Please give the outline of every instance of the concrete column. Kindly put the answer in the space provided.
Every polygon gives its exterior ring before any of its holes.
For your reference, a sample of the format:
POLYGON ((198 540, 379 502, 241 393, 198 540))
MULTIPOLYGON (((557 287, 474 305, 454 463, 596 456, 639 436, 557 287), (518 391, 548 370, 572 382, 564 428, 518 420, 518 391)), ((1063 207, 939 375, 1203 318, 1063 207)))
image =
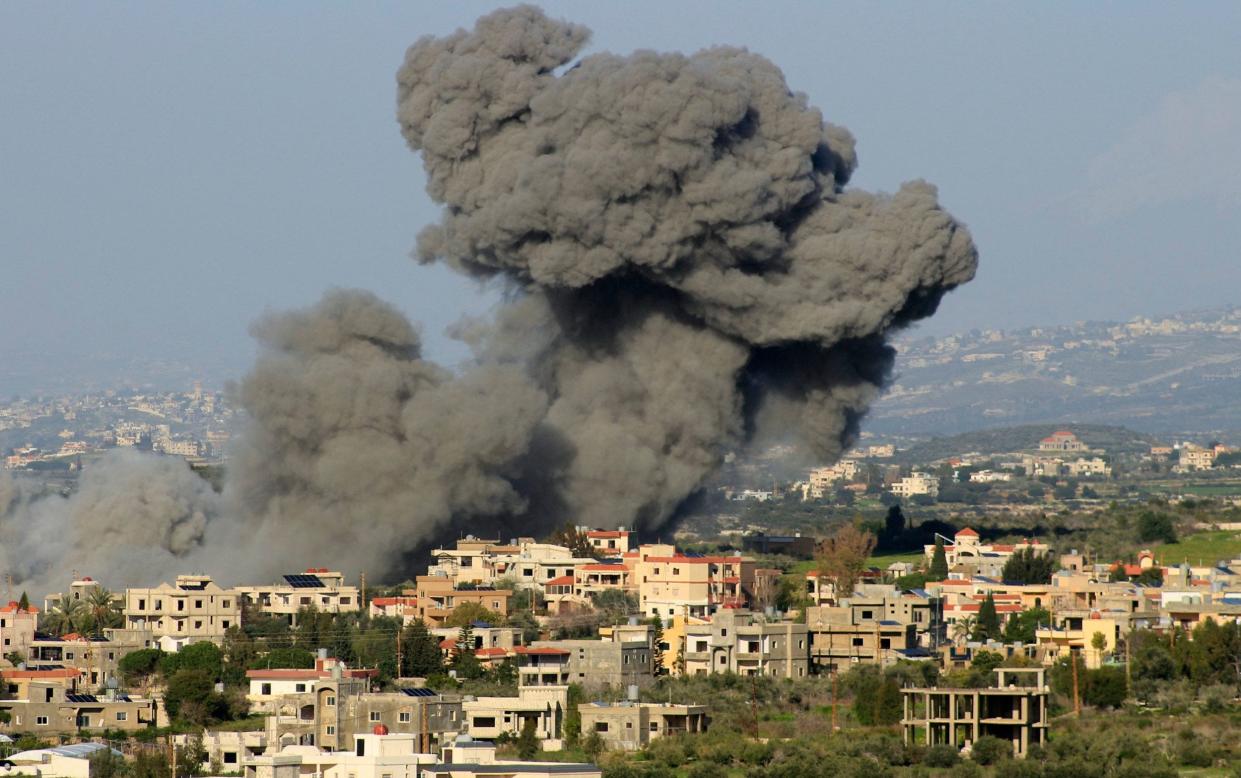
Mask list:
POLYGON ((932 744, 931 727, 932 710, 930 701, 931 697, 930 692, 926 692, 924 697, 926 718, 925 745, 929 746, 932 744))
POLYGON ((974 692, 972 696, 973 714, 973 725, 972 727, 973 741, 975 744, 980 736, 980 730, 981 708, 980 710, 981 697, 978 692, 974 692))

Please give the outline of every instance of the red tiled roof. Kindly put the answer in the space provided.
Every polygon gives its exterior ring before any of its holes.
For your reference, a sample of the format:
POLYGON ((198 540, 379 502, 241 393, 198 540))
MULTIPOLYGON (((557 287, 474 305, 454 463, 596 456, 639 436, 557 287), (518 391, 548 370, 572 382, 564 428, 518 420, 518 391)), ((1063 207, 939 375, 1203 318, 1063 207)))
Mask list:
POLYGON ((507 656, 510 653, 508 649, 497 647, 490 648, 479 648, 474 651, 475 656, 480 658, 499 657, 507 656))
MULTIPOLYGON (((9 601, 8 605, 0 608, 0 612, 9 613, 19 612, 19 601, 9 601)), ((39 608, 31 604, 28 608, 20 612, 35 614, 39 613, 39 608)))
POLYGON ((556 586, 570 586, 574 584, 575 580, 574 576, 570 575, 567 575, 548 580, 544 585, 545 587, 556 586))
POLYGON ((594 572, 625 572, 630 571, 628 567, 622 564, 589 563, 589 564, 580 565, 575 569, 580 570, 594 572))
MULTIPOLYGON (((262 680, 312 680, 327 679, 332 677, 332 672, 328 670, 312 669, 301 669, 275 668, 248 670, 246 674, 247 679, 262 680)), ((344 669, 342 672, 343 676, 353 678, 363 678, 377 676, 378 669, 344 669)))
POLYGON ((967 527, 962 529, 955 533, 955 536, 967 536, 978 537, 978 533, 970 528, 967 527))
POLYGON ((622 538, 628 536, 628 531, 618 530, 613 531, 601 530, 591 530, 586 533, 588 538, 598 538, 603 539, 622 538))
POLYGON ((416 605, 417 601, 417 597, 375 597, 370 602, 376 606, 383 607, 401 604, 408 605, 416 605))
POLYGON ((523 655, 569 656, 572 653, 570 651, 549 647, 523 647, 514 648, 514 652, 523 655))
POLYGON ((456 647, 456 643, 451 639, 447 639, 442 640, 439 645, 441 649, 452 649, 456 647))

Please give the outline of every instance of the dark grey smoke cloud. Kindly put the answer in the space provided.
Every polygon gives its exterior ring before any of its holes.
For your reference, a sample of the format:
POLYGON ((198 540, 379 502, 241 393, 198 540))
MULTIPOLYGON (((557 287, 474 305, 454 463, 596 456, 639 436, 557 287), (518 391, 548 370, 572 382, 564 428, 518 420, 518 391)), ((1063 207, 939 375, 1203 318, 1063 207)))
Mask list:
MULTIPOLYGON (((470 31, 415 42, 398 74, 398 120, 408 144, 423 157, 429 195, 444 206, 443 218, 419 234, 415 257, 506 285, 507 301, 490 320, 463 322, 457 334, 473 347, 474 363, 454 374, 422 359, 417 331, 394 309, 367 292, 333 291, 311 309, 269 316, 253 327, 262 355, 238 393, 250 419, 221 499, 166 473, 181 499, 153 501, 128 525, 87 489, 67 502, 32 501, 0 481, 0 514, 28 513, 37 504, 98 506, 100 527, 129 543, 157 537, 157 559, 252 579, 313 563, 392 576, 410 572, 404 561, 427 544, 468 531, 527 535, 567 520, 598 526, 662 526, 698 490, 730 450, 796 438, 816 460, 833 460, 850 442, 891 370, 890 332, 934 312, 944 293, 973 278, 978 256, 967 230, 939 206, 934 186, 916 181, 887 196, 845 188, 857 164, 853 137, 824 119, 767 59, 723 46, 692 54, 595 54, 576 61, 589 32, 525 6, 489 14, 470 31)), ((117 479, 121 491, 147 488, 117 479)))

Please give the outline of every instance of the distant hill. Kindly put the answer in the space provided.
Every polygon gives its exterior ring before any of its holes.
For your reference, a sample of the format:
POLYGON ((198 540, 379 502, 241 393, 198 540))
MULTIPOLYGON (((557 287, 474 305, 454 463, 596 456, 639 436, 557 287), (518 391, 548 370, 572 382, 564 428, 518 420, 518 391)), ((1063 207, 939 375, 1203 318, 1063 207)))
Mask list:
POLYGON ((1155 435, 1236 433, 1241 430, 1241 307, 1122 322, 1098 322, 1014 331, 976 331, 963 335, 898 342, 894 384, 873 409, 863 428, 880 436, 942 436, 1001 426, 1079 423, 1123 426, 1155 435))
MULTIPOLYGON (((907 463, 924 463, 967 452, 976 452, 984 454, 1002 453, 1036 449, 1039 441, 1067 425, 1039 424, 981 430, 945 437, 938 437, 914 445, 898 453, 892 461, 907 463)), ((1135 432, 1126 428, 1102 425, 1075 424, 1066 426, 1091 448, 1105 449, 1110 453, 1144 453, 1161 440, 1152 435, 1135 432)))

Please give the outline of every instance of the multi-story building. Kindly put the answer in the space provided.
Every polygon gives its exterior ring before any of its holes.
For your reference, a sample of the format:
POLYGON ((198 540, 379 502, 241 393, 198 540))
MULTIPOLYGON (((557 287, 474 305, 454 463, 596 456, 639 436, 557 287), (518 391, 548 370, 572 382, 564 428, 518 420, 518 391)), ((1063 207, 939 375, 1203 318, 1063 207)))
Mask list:
POLYGON ((586 531, 587 540, 601 558, 619 557, 633 548, 632 543, 633 533, 623 529, 615 530, 601 530, 595 529, 586 531))
POLYGON ((368 613, 371 618, 382 617, 399 618, 407 624, 418 618, 417 613, 417 598, 411 595, 405 596, 375 597, 368 602, 368 613))
POLYGON ((246 676, 249 687, 247 698, 255 710, 261 712, 275 712, 278 707, 289 695, 313 694, 320 683, 344 679, 351 679, 365 685, 378 674, 376 669, 352 669, 335 659, 321 656, 316 659, 315 668, 276 668, 247 670, 246 676))
POLYGON ((103 639, 92 639, 73 633, 56 639, 46 638, 33 640, 29 645, 27 655, 29 664, 44 668, 71 668, 80 672, 82 685, 88 689, 104 689, 110 680, 120 681, 119 661, 131 652, 153 647, 154 639, 150 632, 108 629, 104 631, 103 639))
POLYGON ((0 711, 9 715, 0 718, 0 733, 31 733, 38 736, 73 735, 85 730, 121 730, 130 731, 145 728, 155 721, 155 704, 153 700, 112 693, 100 697, 79 690, 80 671, 72 668, 49 670, 5 670, 0 672, 8 694, 6 699, 0 700, 0 711))
POLYGON ((1088 447, 1073 432, 1066 430, 1059 430, 1039 442, 1039 451, 1052 452, 1080 452, 1087 451, 1088 447))
POLYGON ((769 622, 746 610, 725 609, 715 614, 708 624, 687 624, 684 629, 684 643, 681 654, 684 675, 700 675, 729 672, 744 675, 759 675, 788 678, 801 678, 809 674, 809 637, 806 625, 787 621, 769 622))
POLYGON ((640 610, 646 616, 667 619, 680 615, 706 617, 725 607, 763 607, 775 596, 776 582, 767 574, 759 576, 754 559, 740 556, 690 556, 678 554, 671 545, 641 545, 637 558, 632 561, 639 592, 640 610))
POLYGON ((236 589, 223 589, 207 575, 181 575, 171 584, 165 583, 153 588, 126 589, 123 612, 128 629, 150 631, 157 640, 165 637, 181 640, 209 640, 221 643, 228 628, 240 625, 242 608, 241 595, 236 589))
POLYGON ((1024 757, 1032 744, 1044 745, 1049 724, 1047 712, 1049 690, 1045 682, 1045 671, 1040 668, 1002 668, 997 670, 997 686, 990 688, 902 688, 904 708, 902 723, 905 743, 911 744, 921 740, 925 746, 944 744, 960 747, 977 742, 980 737, 992 736, 1012 744, 1014 756, 1024 757))
MULTIPOLYGON (((956 532, 952 543, 944 543, 945 557, 949 570, 988 577, 998 577, 1008 559, 1016 553, 1028 551, 1040 556, 1050 552, 1050 547, 1045 543, 1032 539, 1021 539, 1012 544, 983 543, 975 530, 967 527, 956 532)), ((936 545, 927 543, 924 547, 924 556, 928 565, 933 561, 936 545)))
POLYGON ((847 606, 812 606, 807 609, 807 626, 810 642, 810 660, 818 669, 829 671, 844 670, 857 663, 876 663, 886 666, 904 658, 914 658, 926 650, 920 648, 916 626, 912 623, 903 624, 897 621, 882 618, 882 613, 875 610, 868 619, 864 609, 854 609, 847 606))
POLYGON ((312 746, 327 751, 337 751, 349 748, 357 735, 382 727, 393 732, 416 736, 420 751, 431 754, 438 745, 451 741, 462 728, 463 719, 461 698, 457 695, 443 695, 424 688, 400 688, 394 691, 378 693, 370 691, 371 678, 351 677, 345 673, 346 667, 334 666, 328 678, 306 679, 306 691, 280 695, 270 707, 273 712, 265 720, 265 730, 268 742, 279 748, 292 745, 312 746))
MULTIPOLYGON (((614 632, 611 640, 591 639, 534 642, 530 649, 517 649, 518 655, 525 659, 519 666, 519 678, 525 678, 529 661, 535 651, 549 651, 562 652, 563 662, 555 662, 567 676, 565 683, 576 683, 586 687, 596 688, 606 686, 621 688, 633 685, 644 687, 654 682, 654 666, 649 638, 629 639, 634 637, 624 632, 614 632)), ((538 675, 546 675, 541 665, 538 675)), ((550 660, 541 657, 540 665, 550 660)))
POLYGON ((1215 448, 1205 448, 1189 443, 1181 445, 1178 454, 1178 469, 1182 471, 1204 470, 1211 469, 1214 465, 1216 454, 1215 448))
POLYGON ((459 589, 453 579, 445 575, 428 575, 416 577, 415 603, 416 617, 421 619, 430 627, 440 627, 458 606, 468 602, 474 602, 501 617, 508 615, 509 601, 513 594, 512 590, 484 588, 459 589))
POLYGON ((21 608, 17 601, 11 601, 0 610, 0 654, 5 655, 16 653, 26 656, 35 635, 38 613, 38 607, 21 608))
POLYGON ((361 607, 361 599, 358 587, 344 585, 344 574, 323 568, 309 568, 302 574, 284 575, 283 582, 265 586, 238 586, 235 590, 242 598, 245 603, 265 614, 281 618, 296 627, 298 612, 309 609, 327 613, 342 613, 357 612, 361 607))
POLYGON ((582 733, 597 733, 609 749, 632 751, 640 750, 659 738, 683 734, 695 734, 705 732, 709 722, 706 705, 678 705, 666 703, 647 703, 625 702, 616 703, 592 702, 578 705, 582 733))
POLYGON ((915 472, 906 476, 892 485, 888 490, 898 497, 913 497, 922 494, 932 497, 939 497, 939 479, 929 473, 915 472))

